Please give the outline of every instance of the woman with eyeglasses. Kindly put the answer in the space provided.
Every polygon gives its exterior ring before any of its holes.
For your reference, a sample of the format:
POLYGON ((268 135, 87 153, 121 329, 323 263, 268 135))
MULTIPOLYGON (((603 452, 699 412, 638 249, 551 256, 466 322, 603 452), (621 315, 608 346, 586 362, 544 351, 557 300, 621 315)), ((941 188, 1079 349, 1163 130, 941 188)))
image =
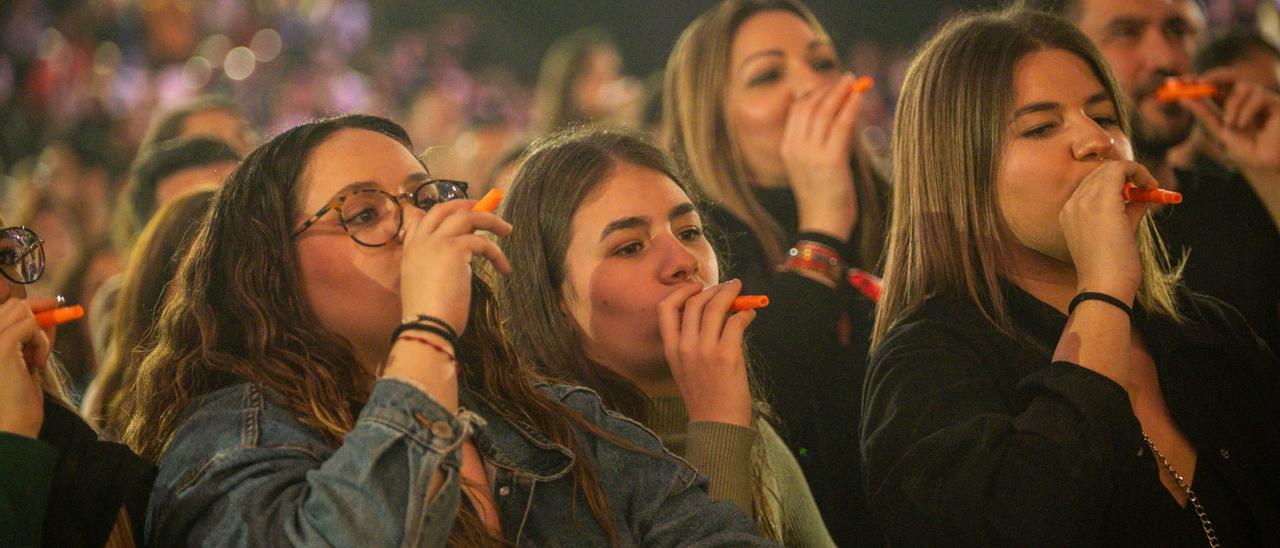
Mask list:
POLYGON ((35 233, 24 227, 0 228, 0 271, 5 279, 0 294, 0 511, 0 546, 139 546, 155 468, 119 444, 100 441, 96 432, 81 420, 69 403, 66 374, 49 351, 54 329, 40 329, 33 314, 58 306, 56 299, 28 299, 25 286, 38 280, 44 272, 43 243, 35 233))
POLYGON ((216 195, 208 221, 191 243, 158 326, 156 347, 145 359, 131 395, 126 441, 161 467, 149 517, 149 540, 155 544, 334 545, 668 545, 684 542, 735 545, 759 544, 746 515, 727 503, 710 504, 699 477, 684 463, 665 453, 656 437, 636 424, 605 412, 594 394, 581 388, 549 384, 518 365, 503 343, 489 286, 472 270, 475 258, 504 273, 512 269, 495 243, 477 230, 505 236, 512 227, 490 213, 472 212, 464 184, 431 179, 400 126, 381 118, 353 115, 303 124, 279 135, 250 154, 216 195))

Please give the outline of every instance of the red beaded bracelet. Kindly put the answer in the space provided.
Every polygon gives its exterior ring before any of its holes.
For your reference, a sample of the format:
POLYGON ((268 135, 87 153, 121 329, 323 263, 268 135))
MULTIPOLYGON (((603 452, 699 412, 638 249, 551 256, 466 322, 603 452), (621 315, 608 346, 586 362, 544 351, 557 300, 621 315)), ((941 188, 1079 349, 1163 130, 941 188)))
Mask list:
POLYGON ((442 346, 424 338, 412 335, 402 334, 396 339, 398 340, 402 339, 423 344, 433 349, 447 357, 450 362, 456 365, 457 362, 455 356, 442 346))
POLYGON ((836 250, 824 244, 806 240, 800 240, 788 251, 788 257, 778 269, 785 271, 809 271, 820 275, 836 284, 840 283, 844 277, 847 270, 847 265, 836 250))

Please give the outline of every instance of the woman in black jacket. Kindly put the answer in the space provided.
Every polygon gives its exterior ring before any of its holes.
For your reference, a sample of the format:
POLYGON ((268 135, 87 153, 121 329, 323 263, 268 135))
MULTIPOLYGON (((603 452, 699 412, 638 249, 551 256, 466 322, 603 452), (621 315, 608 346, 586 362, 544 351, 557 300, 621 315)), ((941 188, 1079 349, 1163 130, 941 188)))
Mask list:
POLYGON ((38 280, 45 266, 41 239, 25 227, 0 228, 0 271, 4 278, 0 296, 0 546, 133 546, 141 542, 145 515, 156 468, 121 445, 100 440, 96 432, 78 416, 67 401, 65 372, 49 355, 52 329, 41 330, 32 313, 57 306, 54 299, 28 300, 24 285, 38 280))
POLYGON ((969 17, 952 23, 920 51, 908 73, 896 116, 894 198, 885 280, 866 383, 861 438, 870 511, 892 541, 905 544, 969 543, 985 545, 1260 545, 1280 540, 1280 415, 1277 361, 1231 307, 1179 287, 1177 269, 1168 267, 1143 203, 1125 200, 1123 186, 1156 187, 1159 183, 1133 158, 1122 96, 1098 50, 1069 23, 1048 15, 1017 11, 969 17))
POLYGON ((725 0, 695 20, 682 34, 668 60, 664 93, 664 124, 671 154, 683 164, 701 193, 712 201, 707 223, 723 230, 726 277, 742 279, 744 292, 769 295, 771 302, 749 330, 750 347, 758 353, 762 382, 782 424, 781 434, 795 453, 835 542, 848 546, 876 539, 866 520, 859 476, 858 440, 854 428, 861 408, 856 388, 863 378, 874 307, 872 298, 858 292, 849 281, 850 269, 875 270, 884 241, 883 212, 886 193, 869 155, 857 137, 857 119, 867 87, 844 70, 833 44, 817 18, 796 0, 725 0))

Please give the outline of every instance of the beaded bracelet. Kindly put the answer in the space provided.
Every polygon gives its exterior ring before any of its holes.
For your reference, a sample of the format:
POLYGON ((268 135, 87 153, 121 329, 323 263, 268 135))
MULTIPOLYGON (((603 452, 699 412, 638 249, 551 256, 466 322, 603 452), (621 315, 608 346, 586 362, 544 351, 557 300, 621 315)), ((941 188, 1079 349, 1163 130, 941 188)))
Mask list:
POLYGON ((806 271, 815 273, 820 275, 838 285, 844 277, 847 270, 847 264, 835 249, 822 243, 806 240, 800 240, 788 251, 788 257, 778 269, 784 271, 806 271))
POLYGON ((455 356, 443 347, 427 339, 418 336, 403 334, 396 340, 406 340, 419 343, 427 346, 444 355, 450 363, 456 365, 457 361, 455 356))

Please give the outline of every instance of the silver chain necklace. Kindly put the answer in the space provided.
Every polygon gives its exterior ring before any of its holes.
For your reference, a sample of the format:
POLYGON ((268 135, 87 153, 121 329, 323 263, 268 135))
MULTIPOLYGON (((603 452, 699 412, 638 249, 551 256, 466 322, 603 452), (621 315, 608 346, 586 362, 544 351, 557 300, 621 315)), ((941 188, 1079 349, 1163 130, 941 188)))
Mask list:
POLYGON ((1163 454, 1156 447, 1144 431, 1142 437, 1159 462, 1168 472, 1185 495, 1199 519, 1207 538, 1208 544, 1211 548, 1220 548, 1214 527, 1197 496, 1185 480, 1171 465, 1163 454))

